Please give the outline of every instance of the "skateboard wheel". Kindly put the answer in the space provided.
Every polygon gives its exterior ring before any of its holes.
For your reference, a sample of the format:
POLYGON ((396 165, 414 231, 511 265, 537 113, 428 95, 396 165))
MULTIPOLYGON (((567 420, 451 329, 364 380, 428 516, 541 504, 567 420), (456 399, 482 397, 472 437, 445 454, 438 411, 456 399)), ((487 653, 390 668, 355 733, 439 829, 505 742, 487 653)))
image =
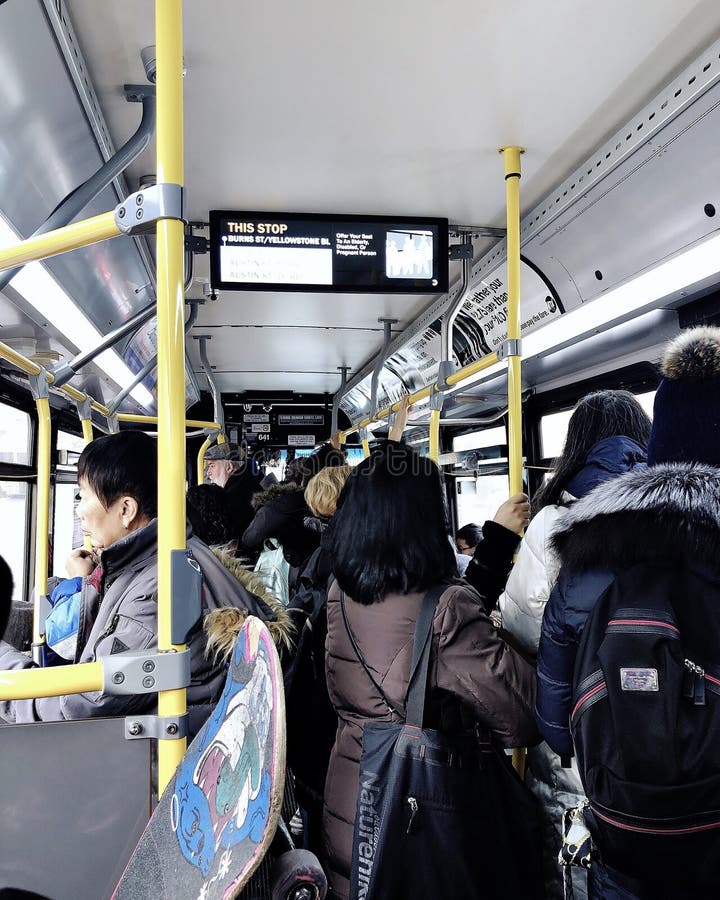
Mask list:
POLYGON ((308 850, 292 850, 281 855, 274 864, 271 873, 271 900, 323 900, 327 892, 327 879, 316 856, 308 850))

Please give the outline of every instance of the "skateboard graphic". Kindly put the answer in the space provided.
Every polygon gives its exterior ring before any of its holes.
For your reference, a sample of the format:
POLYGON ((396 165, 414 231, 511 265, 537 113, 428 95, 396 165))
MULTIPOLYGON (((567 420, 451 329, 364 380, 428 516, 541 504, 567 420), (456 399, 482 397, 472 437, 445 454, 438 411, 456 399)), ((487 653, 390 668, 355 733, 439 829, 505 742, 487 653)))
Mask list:
POLYGON ((268 630, 258 618, 248 617, 237 639, 230 662, 225 687, 216 708, 189 747, 174 776, 164 792, 113 894, 113 900, 139 900, 153 898, 200 900, 230 899, 238 897, 264 856, 276 832, 282 806, 285 775, 285 713, 282 677, 277 653, 268 630))

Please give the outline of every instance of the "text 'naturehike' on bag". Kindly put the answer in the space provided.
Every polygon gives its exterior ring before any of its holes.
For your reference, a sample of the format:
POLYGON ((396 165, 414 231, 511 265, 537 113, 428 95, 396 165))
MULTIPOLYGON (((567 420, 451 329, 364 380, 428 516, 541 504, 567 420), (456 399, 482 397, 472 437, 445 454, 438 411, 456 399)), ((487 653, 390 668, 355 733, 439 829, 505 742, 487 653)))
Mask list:
MULTIPOLYGON (((477 734, 447 735, 422 727, 432 639, 432 625, 437 601, 447 586, 440 586, 424 596, 417 621, 404 723, 370 722, 364 728, 350 878, 350 900, 419 900, 426 897, 447 900, 542 900, 544 893, 540 859, 540 834, 535 799, 513 770, 508 757, 477 734)), ((342 613, 354 651, 388 708, 393 709, 366 665, 349 626, 341 594, 342 613)))

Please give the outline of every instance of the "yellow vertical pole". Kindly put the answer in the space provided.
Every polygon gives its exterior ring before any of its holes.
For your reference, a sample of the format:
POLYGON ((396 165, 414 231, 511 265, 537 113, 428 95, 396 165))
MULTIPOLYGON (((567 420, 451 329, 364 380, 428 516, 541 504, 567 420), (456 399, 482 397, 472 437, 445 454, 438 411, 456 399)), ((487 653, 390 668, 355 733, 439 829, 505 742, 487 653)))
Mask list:
MULTIPOLYGON (((520 340, 520 216, 519 185, 521 174, 521 147, 505 147, 500 150, 503 156, 506 187, 507 221, 507 272, 508 294, 508 341, 520 340)), ((511 350, 508 360, 508 413, 509 471, 510 493, 514 494, 522 490, 521 356, 511 350)))
MULTIPOLYGON (((40 661, 41 646, 45 643, 43 630, 41 600, 47 593, 49 544, 48 535, 49 526, 50 490, 51 423, 48 397, 39 397, 35 400, 38 420, 37 463, 37 509, 35 538, 34 605, 33 635, 34 657, 36 662, 40 661)), ((37 377, 45 378, 44 374, 37 377)))
POLYGON ((204 484, 204 465, 205 455, 212 443, 211 437, 207 437, 199 450, 197 462, 197 481, 198 485, 204 484))
MULTIPOLYGON (((162 652, 186 649, 171 643, 171 551, 186 549, 185 470, 185 362, 184 339, 184 226, 179 219, 163 219, 157 223, 157 299, 158 385, 158 456, 163 474, 158 486, 158 649, 162 652)), ((182 13, 182 0, 156 0, 157 118, 157 179, 159 184, 168 183, 183 185, 182 13)), ((186 749, 186 740, 159 740, 158 757, 158 792, 162 792, 172 776, 186 749)), ((160 691, 158 698, 159 716, 183 716, 186 711, 186 690, 160 691)))
POLYGON ((439 443, 440 421, 441 410, 437 409, 431 409, 430 414, 429 439, 429 456, 431 460, 437 464, 439 460, 439 443))
MULTIPOLYGON (((508 296, 508 342, 520 340, 520 275, 521 271, 520 250, 520 214, 519 185, 521 174, 521 147, 506 147, 499 150, 503 156, 506 188, 507 223, 507 274, 508 296)), ((508 367, 508 419, 509 489, 511 495, 522 491, 522 444, 521 359, 516 344, 509 346, 508 367)), ((523 748, 513 750, 513 765, 520 776, 524 778, 525 762, 525 752, 523 748)))

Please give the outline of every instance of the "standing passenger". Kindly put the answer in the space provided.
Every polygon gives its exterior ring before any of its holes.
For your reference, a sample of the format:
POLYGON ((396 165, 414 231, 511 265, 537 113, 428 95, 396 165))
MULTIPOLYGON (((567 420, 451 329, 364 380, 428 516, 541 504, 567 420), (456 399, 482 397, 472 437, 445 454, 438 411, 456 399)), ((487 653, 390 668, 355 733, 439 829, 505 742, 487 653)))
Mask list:
POLYGON ((253 518, 252 498, 261 490, 253 462, 245 453, 241 454, 237 444, 227 443, 211 446, 205 454, 206 476, 208 482, 224 488, 228 511, 233 523, 233 537, 237 542, 237 554, 242 555, 241 537, 253 518))
MULTIPOLYGON (((457 569, 449 535, 438 466, 404 445, 389 441, 380 445, 349 475, 331 531, 330 546, 336 580, 328 595, 327 673, 329 694, 340 720, 326 781, 323 832, 324 851, 334 898, 348 898, 348 891, 363 728, 370 721, 402 721, 398 714, 387 709, 355 653, 343 620, 340 598, 344 591, 347 620, 367 664, 395 709, 404 710, 416 620, 424 593, 433 586, 449 581, 435 612, 427 705, 427 725, 451 734, 479 729, 502 747, 523 746, 537 740, 533 719, 534 674, 532 668, 501 640, 483 609, 482 597, 465 583, 453 581, 457 569)), ((437 866, 452 866, 452 859, 438 859, 437 866)), ((501 809, 489 814, 503 816, 501 809)))
MULTIPOLYGON (((632 394, 625 391, 604 390, 592 393, 580 400, 571 416, 562 455, 555 461, 553 476, 542 486, 533 499, 534 516, 526 532, 505 589, 499 600, 503 626, 530 655, 537 655, 543 612, 558 573, 559 562, 552 549, 550 537, 564 509, 602 483, 634 469, 645 468, 647 443, 651 426, 650 420, 632 394)), ((549 897, 561 899, 564 894, 558 858, 561 841, 562 812, 582 800, 582 788, 576 768, 562 767, 560 758, 544 743, 528 750, 526 782, 541 801, 543 809, 544 859, 549 897)), ((584 877, 579 877, 576 886, 577 897, 582 899, 584 877)))
MULTIPOLYGON (((81 500, 78 509, 83 533, 89 537, 94 551, 77 550, 70 556, 68 575, 82 577, 78 628, 74 663, 96 662, 123 651, 151 651, 157 647, 157 444, 140 431, 125 431, 96 439, 85 447, 78 461, 78 482, 81 500), (96 566, 95 555, 100 555, 101 574, 98 581, 88 578, 96 566)), ((119 715, 148 711, 156 704, 156 694, 118 695, 100 691, 0 702, 0 722, 21 723, 119 715)), ((275 615, 267 604, 244 588, 202 542, 191 536, 187 543, 188 552, 202 573, 202 613, 225 606, 232 606, 274 623, 275 615)), ((191 682, 187 690, 191 734, 200 728, 225 677, 224 667, 207 657, 205 637, 200 620, 189 635, 191 682)), ((33 668, 31 659, 0 640, 0 669, 33 668)))
POLYGON ((544 614, 538 660, 538 722, 549 745, 561 755, 573 753, 570 721, 572 712, 574 737, 579 739, 578 765, 591 805, 585 816, 598 848, 589 875, 589 895, 596 900, 675 899, 717 897, 720 880, 720 757, 718 749, 720 706, 715 692, 720 668, 720 328, 699 328, 686 331, 669 345, 662 362, 663 378, 656 394, 647 470, 633 471, 598 486, 565 513, 552 539, 562 567, 544 614), (585 740, 593 726, 594 740, 585 740))

